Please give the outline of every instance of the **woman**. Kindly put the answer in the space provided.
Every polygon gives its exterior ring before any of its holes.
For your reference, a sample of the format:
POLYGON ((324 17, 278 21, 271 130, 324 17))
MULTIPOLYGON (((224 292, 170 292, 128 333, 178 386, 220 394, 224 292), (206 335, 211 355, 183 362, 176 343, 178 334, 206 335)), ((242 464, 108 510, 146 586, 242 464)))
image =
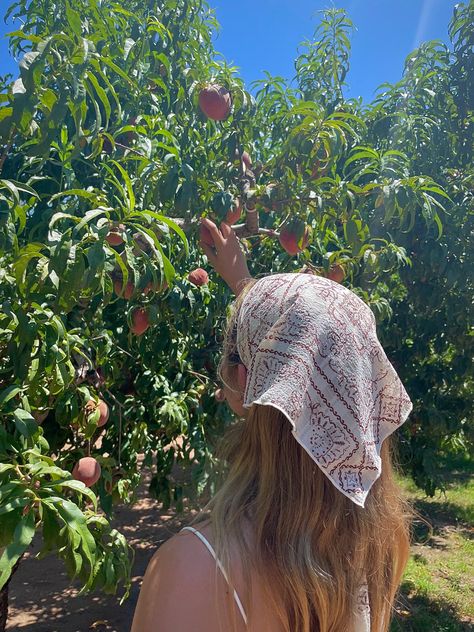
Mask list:
POLYGON ((231 227, 224 223, 219 226, 206 219, 215 247, 201 244, 210 262, 237 296, 228 324, 220 368, 225 398, 240 420, 229 429, 220 451, 228 466, 227 477, 219 491, 192 524, 161 546, 147 567, 131 632, 219 632, 251 630, 257 632, 387 632, 398 587, 409 555, 409 509, 402 500, 392 472, 389 436, 407 419, 413 405, 379 343, 371 310, 352 291, 327 279, 308 274, 279 274, 251 280, 239 242, 231 227))

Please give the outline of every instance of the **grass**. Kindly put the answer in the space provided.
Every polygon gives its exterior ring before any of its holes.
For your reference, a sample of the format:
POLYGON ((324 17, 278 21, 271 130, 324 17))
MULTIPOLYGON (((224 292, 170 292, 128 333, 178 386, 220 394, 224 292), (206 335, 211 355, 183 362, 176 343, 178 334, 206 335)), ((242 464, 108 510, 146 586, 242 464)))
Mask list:
POLYGON ((400 479, 401 486, 421 517, 414 519, 412 553, 404 575, 397 612, 391 626, 391 632, 474 632, 474 464, 469 462, 457 462, 446 477, 446 491, 431 498, 427 497, 408 479, 400 479))

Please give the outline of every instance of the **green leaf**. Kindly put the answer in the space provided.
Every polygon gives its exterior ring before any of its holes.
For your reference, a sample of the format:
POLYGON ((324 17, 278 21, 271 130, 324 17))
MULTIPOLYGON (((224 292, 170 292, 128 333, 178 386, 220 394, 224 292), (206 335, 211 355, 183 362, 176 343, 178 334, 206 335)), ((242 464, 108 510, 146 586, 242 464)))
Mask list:
POLYGON ((123 282, 123 287, 125 287, 128 281, 129 275, 129 271, 122 258, 118 252, 112 248, 108 247, 109 251, 112 251, 115 258, 116 263, 117 263, 121 270, 123 282))
POLYGON ((29 263, 34 258, 42 258, 43 256, 41 252, 45 246, 42 244, 37 244, 32 242, 20 251, 18 259, 13 263, 13 268, 16 280, 19 286, 22 286, 24 282, 25 273, 29 263))
POLYGON ((14 537, 13 542, 6 547, 0 559, 0 590, 5 585, 9 578, 13 567, 22 554, 26 551, 32 540, 35 532, 35 521, 34 512, 31 511, 21 518, 14 532, 14 537))
POLYGON ((347 241, 351 246, 354 254, 358 253, 361 245, 358 232, 358 226, 354 220, 350 219, 345 223, 344 227, 344 231, 345 237, 347 241))
POLYGON ((10 385, 10 386, 0 391, 0 404, 6 403, 7 402, 18 394, 21 390, 21 388, 16 385, 10 385))
POLYGON ((170 218, 167 217, 153 211, 147 210, 143 210, 142 214, 156 219, 159 221, 164 223, 170 227, 181 239, 184 245, 186 254, 187 256, 189 253, 189 245, 188 240, 184 232, 179 225, 170 218))
MULTIPOLYGON (((77 196, 93 200, 97 199, 97 192, 92 191, 88 191, 84 189, 71 189, 63 191, 51 196, 50 200, 51 202, 62 197, 69 196, 77 196)), ((72 217, 71 215, 65 215, 68 217, 72 217)))
POLYGON ((66 15, 68 23, 75 35, 82 38, 82 23, 80 15, 78 12, 71 8, 69 2, 66 2, 66 15))
POLYGON ((133 87, 138 88, 137 84, 118 66, 109 58, 105 56, 101 56, 101 61, 108 66, 130 85, 133 87))
POLYGON ((441 220, 438 214, 439 213, 435 213, 433 219, 435 222, 437 226, 438 230, 438 235, 437 239, 439 240, 443 234, 443 228, 441 220))
POLYGON ((97 498, 93 491, 88 488, 85 484, 80 481, 76 480, 62 480, 60 481, 54 481, 54 486, 58 485, 64 488, 71 489, 79 493, 88 497, 93 504, 95 512, 97 509, 97 498))
POLYGON ((135 207, 135 196, 133 190, 133 186, 129 176, 125 169, 117 161, 113 160, 110 162, 115 165, 119 170, 122 176, 125 183, 128 195, 128 203, 129 201, 128 208, 129 212, 133 212, 135 207))
POLYGON ((100 208, 96 209, 93 209, 86 212, 83 218, 76 226, 74 230, 78 232, 88 223, 94 219, 111 211, 113 209, 107 208, 100 208))
POLYGON ((8 118, 11 118, 13 114, 13 108, 11 107, 4 107, 0 109, 0 123, 4 120, 8 118))
POLYGON ((0 188, 6 188, 10 190, 19 204, 19 200, 20 202, 18 191, 22 191, 29 194, 34 197, 39 198, 38 193, 31 187, 23 183, 12 180, 8 180, 0 179, 0 188))
POLYGON ((29 412, 21 408, 17 408, 13 413, 16 429, 23 435, 28 438, 31 437, 38 432, 38 425, 35 420, 29 412))
POLYGON ((124 45, 124 60, 127 60, 131 50, 136 43, 134 39, 130 38, 126 38, 124 45))
POLYGON ((17 493, 22 493, 22 497, 18 496, 15 497, 7 503, 0 505, 0 515, 3 515, 24 507, 31 502, 31 498, 25 497, 24 494, 24 488, 20 484, 17 493))
POLYGON ((102 86, 99 83, 96 77, 93 72, 88 72, 86 76, 93 86, 98 97, 103 105, 106 117, 105 123, 105 127, 107 128, 111 114, 111 107, 110 102, 106 93, 102 86))
POLYGON ((59 542, 59 536, 60 526, 57 517, 57 512, 53 505, 52 509, 44 502, 42 507, 43 517, 42 539, 43 545, 41 550, 38 555, 38 559, 42 559, 51 551, 57 549, 59 542))

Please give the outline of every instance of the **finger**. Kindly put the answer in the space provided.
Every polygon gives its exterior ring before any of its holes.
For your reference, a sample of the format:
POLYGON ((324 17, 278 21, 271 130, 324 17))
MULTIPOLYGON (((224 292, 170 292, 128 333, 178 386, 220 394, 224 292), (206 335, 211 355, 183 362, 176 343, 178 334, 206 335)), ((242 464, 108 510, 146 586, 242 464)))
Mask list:
POLYGON ((200 245, 202 249, 206 255, 210 264, 211 264, 214 268, 217 262, 217 256, 212 246, 210 246, 204 242, 200 242, 200 245))
POLYGON ((227 222, 223 221, 222 221, 220 225, 220 230, 224 239, 226 239, 233 233, 233 229, 232 228, 227 222))
POLYGON ((219 388, 215 391, 214 396, 217 402, 222 402, 225 400, 225 396, 224 392, 222 388, 219 388))
POLYGON ((209 231, 216 247, 221 247, 224 245, 224 241, 223 236, 216 224, 207 218, 203 218, 201 221, 202 223, 209 231))

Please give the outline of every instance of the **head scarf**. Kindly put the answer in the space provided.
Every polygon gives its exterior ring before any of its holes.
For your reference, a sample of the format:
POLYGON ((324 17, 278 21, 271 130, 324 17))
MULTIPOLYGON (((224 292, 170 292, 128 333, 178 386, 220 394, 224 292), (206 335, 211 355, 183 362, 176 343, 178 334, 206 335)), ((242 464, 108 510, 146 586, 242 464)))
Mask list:
POLYGON ((270 405, 281 411, 291 423, 293 435, 337 489, 362 508, 370 489, 381 472, 380 450, 383 440, 404 423, 412 409, 412 404, 402 383, 377 338, 375 318, 371 310, 354 292, 331 280, 308 273, 288 273, 268 276, 260 279, 248 290, 239 310, 237 325, 237 349, 241 360, 248 370, 243 406, 249 409, 253 404, 270 405))

